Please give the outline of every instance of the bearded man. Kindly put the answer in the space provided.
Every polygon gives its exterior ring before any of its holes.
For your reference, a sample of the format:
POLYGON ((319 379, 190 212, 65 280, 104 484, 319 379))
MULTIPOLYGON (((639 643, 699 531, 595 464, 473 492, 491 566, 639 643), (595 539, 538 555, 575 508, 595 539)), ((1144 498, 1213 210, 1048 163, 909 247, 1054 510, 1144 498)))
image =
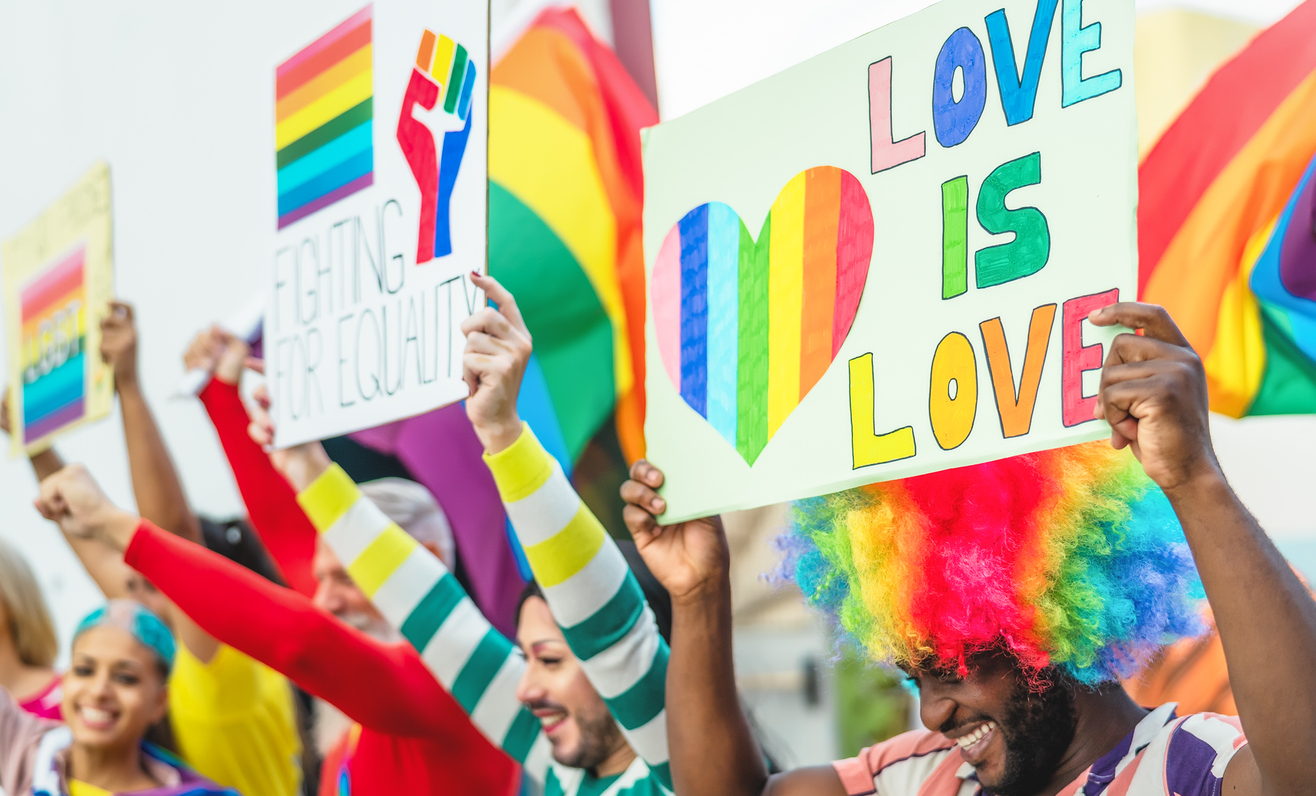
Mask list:
POLYGON ((994 796, 1293 796, 1312 792, 1311 748, 1316 742, 1316 603, 1227 484, 1211 447, 1205 375, 1199 359, 1163 308, 1125 302, 1097 310, 1089 318, 1096 326, 1122 325, 1143 333, 1119 335, 1109 349, 1094 413, 1112 426, 1111 448, 1095 443, 880 484, 798 504, 785 567, 813 605, 830 614, 846 636, 876 660, 901 666, 919 689, 923 729, 866 749, 853 759, 768 777, 734 695, 726 541, 717 517, 663 526, 662 472, 638 461, 623 489, 627 523, 648 566, 673 596, 673 629, 668 685, 670 754, 675 790, 683 796, 803 795, 994 796), (1240 716, 1177 715, 1173 703, 1149 709, 1134 704, 1118 683, 1173 637, 1199 631, 1195 601, 1199 575, 1215 616, 1240 716))

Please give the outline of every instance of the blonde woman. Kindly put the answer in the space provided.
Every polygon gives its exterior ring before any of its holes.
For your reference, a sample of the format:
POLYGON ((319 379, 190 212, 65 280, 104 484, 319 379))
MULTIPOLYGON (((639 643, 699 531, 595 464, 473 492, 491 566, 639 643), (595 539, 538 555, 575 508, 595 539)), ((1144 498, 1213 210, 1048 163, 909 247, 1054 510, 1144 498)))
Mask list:
POLYGON ((57 637, 47 608, 34 575, 26 560, 8 544, 0 540, 0 687, 9 692, 24 710, 39 717, 61 720, 61 680, 52 667, 58 651, 57 637))

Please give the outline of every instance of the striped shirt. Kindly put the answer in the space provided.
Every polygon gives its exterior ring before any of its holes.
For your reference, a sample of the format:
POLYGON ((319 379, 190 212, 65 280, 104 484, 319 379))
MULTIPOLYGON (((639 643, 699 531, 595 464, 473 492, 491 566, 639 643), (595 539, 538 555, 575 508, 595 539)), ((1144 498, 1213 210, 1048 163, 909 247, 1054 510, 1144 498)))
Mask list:
MULTIPOLYGON (((1203 712, 1178 718, 1174 703, 1166 703, 1143 718, 1132 732, 1057 796, 1220 796, 1224 771, 1236 752, 1247 743, 1238 718, 1203 712)), ((936 732, 924 730, 909 732, 863 750, 857 757, 832 763, 848 793, 854 796, 977 796, 984 793, 971 766, 963 761, 957 744, 936 732)))
POLYGON ((362 494, 342 469, 333 466, 297 497, 311 521, 363 592, 420 653, 423 660, 486 737, 524 765, 527 775, 542 785, 545 796, 636 796, 671 793, 665 725, 665 681, 668 650, 640 588, 621 553, 526 426, 515 444, 487 460, 530 565, 575 656, 614 716, 638 757, 623 775, 601 779, 554 762, 539 720, 516 698, 516 687, 527 664, 519 649, 492 627, 441 561, 394 524, 362 494))

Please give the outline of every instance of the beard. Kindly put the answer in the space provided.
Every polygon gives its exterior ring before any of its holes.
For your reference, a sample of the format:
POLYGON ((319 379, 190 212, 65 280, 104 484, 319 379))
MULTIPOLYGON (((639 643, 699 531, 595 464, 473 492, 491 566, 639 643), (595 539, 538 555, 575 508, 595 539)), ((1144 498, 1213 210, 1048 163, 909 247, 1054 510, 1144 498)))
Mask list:
POLYGON ((996 796, 1031 796, 1039 792, 1053 777, 1058 764, 1074 738, 1076 727, 1075 702, 1073 688, 1059 672, 1055 672, 1046 688, 1039 692, 1030 691, 1025 683, 1017 682, 1011 708, 998 724, 1006 745, 1005 769, 999 782, 981 782, 984 790, 996 796))
POLYGON ((565 766, 592 771, 608 759, 625 741, 615 720, 605 707, 601 712, 593 714, 577 714, 573 715, 579 731, 579 741, 576 749, 569 755, 559 756, 555 749, 553 756, 556 761, 565 766))
POLYGON ((401 633, 386 621, 362 612, 348 612, 336 616, 342 621, 350 626, 365 633, 378 641, 389 644, 401 642, 405 640, 401 633))

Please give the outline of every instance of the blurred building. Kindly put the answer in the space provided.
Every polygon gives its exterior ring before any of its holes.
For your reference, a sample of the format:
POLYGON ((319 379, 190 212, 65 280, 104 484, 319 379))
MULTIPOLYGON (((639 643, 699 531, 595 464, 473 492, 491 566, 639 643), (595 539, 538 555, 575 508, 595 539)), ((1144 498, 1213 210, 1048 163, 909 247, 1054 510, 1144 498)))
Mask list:
POLYGON ((1193 10, 1169 9, 1142 14, 1137 18, 1134 55, 1139 154, 1144 155, 1197 91, 1217 66, 1242 48, 1261 29, 1255 25, 1193 10))

